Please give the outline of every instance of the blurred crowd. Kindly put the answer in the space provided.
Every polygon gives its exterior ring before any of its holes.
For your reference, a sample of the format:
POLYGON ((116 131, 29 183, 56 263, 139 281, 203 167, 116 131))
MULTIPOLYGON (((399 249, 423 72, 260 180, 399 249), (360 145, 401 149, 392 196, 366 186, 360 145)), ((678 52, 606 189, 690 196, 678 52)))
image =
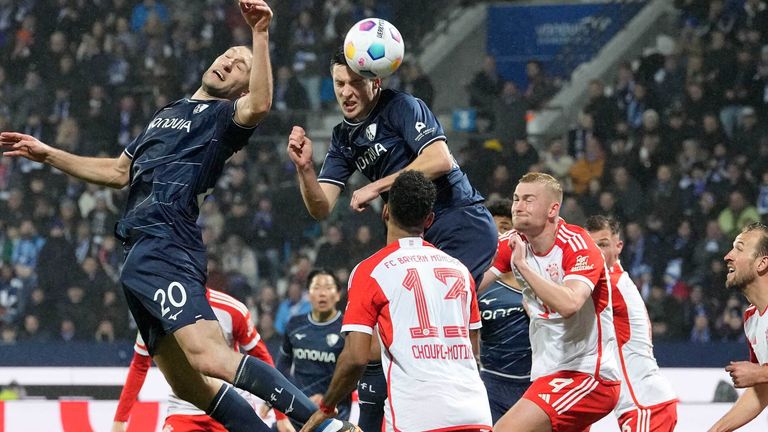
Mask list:
POLYGON ((549 137, 533 146, 534 137, 526 137, 526 113, 537 108, 556 90, 556 81, 546 75, 537 61, 528 63, 528 87, 503 80, 496 71, 494 59, 488 57, 468 87, 472 103, 493 139, 478 140, 461 153, 464 168, 486 196, 511 196, 516 180, 527 171, 549 171, 565 185, 567 193, 561 213, 570 223, 581 224, 589 214, 606 214, 617 218, 624 226, 623 266, 632 275, 647 302, 655 340, 726 341, 742 340, 743 297, 724 288, 726 269, 722 260, 738 230, 753 221, 768 222, 768 23, 768 6, 764 0, 678 0, 679 35, 658 37, 655 46, 647 48, 639 58, 626 58, 611 80, 592 79, 588 88, 588 99, 575 124, 564 136, 549 137))
MULTIPOLYGON (((529 170, 549 171, 567 186, 562 215, 571 223, 582 223, 589 214, 601 213, 616 216, 625 226, 624 266, 636 280, 647 303, 656 340, 691 340, 699 342, 741 339, 742 297, 724 290, 725 269, 722 258, 739 228, 768 215, 768 78, 768 9, 764 1, 680 0, 680 34, 620 66, 613 81, 592 80, 588 102, 570 133, 533 146, 526 134, 526 113, 542 107, 558 88, 537 62, 528 63, 528 85, 504 81, 496 72, 494 60, 488 57, 466 90, 493 140, 474 142, 455 153, 476 187, 487 197, 510 197, 517 178, 529 170)), ((365 16, 394 17, 404 35, 422 35, 436 15, 437 2, 406 0, 292 0, 276 2, 271 40, 275 86, 273 112, 255 137, 257 143, 236 154, 227 166, 217 191, 202 206, 199 221, 209 253, 209 285, 242 299, 252 311, 264 340, 275 349, 289 317, 307 310, 306 278, 312 267, 332 268, 344 285, 354 265, 384 244, 383 227, 374 209, 354 216, 342 207, 329 221, 319 225, 306 214, 291 164, 279 150, 285 142, 263 138, 283 135, 290 125, 335 103, 327 72, 328 58, 350 25, 365 16)), ((84 155, 115 155, 139 133, 155 110, 172 100, 193 93, 210 61, 231 44, 250 44, 250 35, 237 10, 226 0, 0 0, 0 129, 26 132, 52 145, 84 155)), ((132 340, 135 332, 117 280, 124 252, 112 235, 126 192, 88 186, 48 167, 0 157, 0 342, 64 340, 132 340)), ((431 103, 435 89, 417 65, 407 63, 390 83, 431 103)))

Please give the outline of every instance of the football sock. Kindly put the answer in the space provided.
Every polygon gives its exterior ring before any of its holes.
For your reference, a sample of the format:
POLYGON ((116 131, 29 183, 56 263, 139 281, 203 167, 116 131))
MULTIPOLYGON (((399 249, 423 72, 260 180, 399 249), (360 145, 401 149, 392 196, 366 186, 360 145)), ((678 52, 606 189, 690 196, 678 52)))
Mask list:
POLYGON ((228 384, 224 383, 215 396, 206 412, 211 417, 220 423, 228 430, 232 432, 270 432, 271 430, 259 417, 249 403, 228 384))
POLYGON ((304 424, 318 408, 314 403, 276 369, 260 360, 246 354, 238 367, 233 385, 257 396, 292 419, 304 424))

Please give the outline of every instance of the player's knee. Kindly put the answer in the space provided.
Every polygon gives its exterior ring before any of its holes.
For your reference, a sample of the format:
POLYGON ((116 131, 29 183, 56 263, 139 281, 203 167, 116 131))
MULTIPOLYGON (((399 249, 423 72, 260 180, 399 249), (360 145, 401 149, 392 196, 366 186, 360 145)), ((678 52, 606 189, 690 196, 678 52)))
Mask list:
POLYGON ((203 350, 191 353, 188 353, 188 359, 192 367, 203 375, 227 380, 230 372, 228 356, 222 354, 229 354, 224 351, 213 349, 203 350))

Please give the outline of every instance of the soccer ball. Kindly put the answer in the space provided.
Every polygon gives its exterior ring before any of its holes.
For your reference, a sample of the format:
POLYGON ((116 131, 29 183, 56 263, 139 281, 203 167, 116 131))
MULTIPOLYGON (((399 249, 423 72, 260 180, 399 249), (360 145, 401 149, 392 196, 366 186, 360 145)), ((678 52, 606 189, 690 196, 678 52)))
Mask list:
POLYGON ((347 65, 356 73, 367 78, 384 78, 395 72, 402 63, 405 47, 401 34, 392 24, 382 19, 374 18, 367 18, 358 22, 347 32, 344 43, 344 52, 347 65))

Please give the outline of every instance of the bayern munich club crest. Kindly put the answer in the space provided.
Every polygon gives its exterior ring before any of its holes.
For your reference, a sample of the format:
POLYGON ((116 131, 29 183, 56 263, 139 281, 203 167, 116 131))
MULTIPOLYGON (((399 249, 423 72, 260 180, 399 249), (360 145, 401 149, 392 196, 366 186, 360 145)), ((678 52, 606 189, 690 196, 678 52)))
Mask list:
POLYGON ((549 275, 551 280, 555 282, 559 280, 559 272, 558 265, 555 263, 551 263, 547 266, 546 270, 549 275))
POLYGON ((332 347, 336 345, 340 339, 340 336, 337 334, 329 334, 327 335, 326 336, 326 341, 329 347, 332 347))
POLYGON ((377 129, 377 125, 376 123, 372 123, 366 128, 365 133, 367 138, 371 141, 375 140, 377 129))

